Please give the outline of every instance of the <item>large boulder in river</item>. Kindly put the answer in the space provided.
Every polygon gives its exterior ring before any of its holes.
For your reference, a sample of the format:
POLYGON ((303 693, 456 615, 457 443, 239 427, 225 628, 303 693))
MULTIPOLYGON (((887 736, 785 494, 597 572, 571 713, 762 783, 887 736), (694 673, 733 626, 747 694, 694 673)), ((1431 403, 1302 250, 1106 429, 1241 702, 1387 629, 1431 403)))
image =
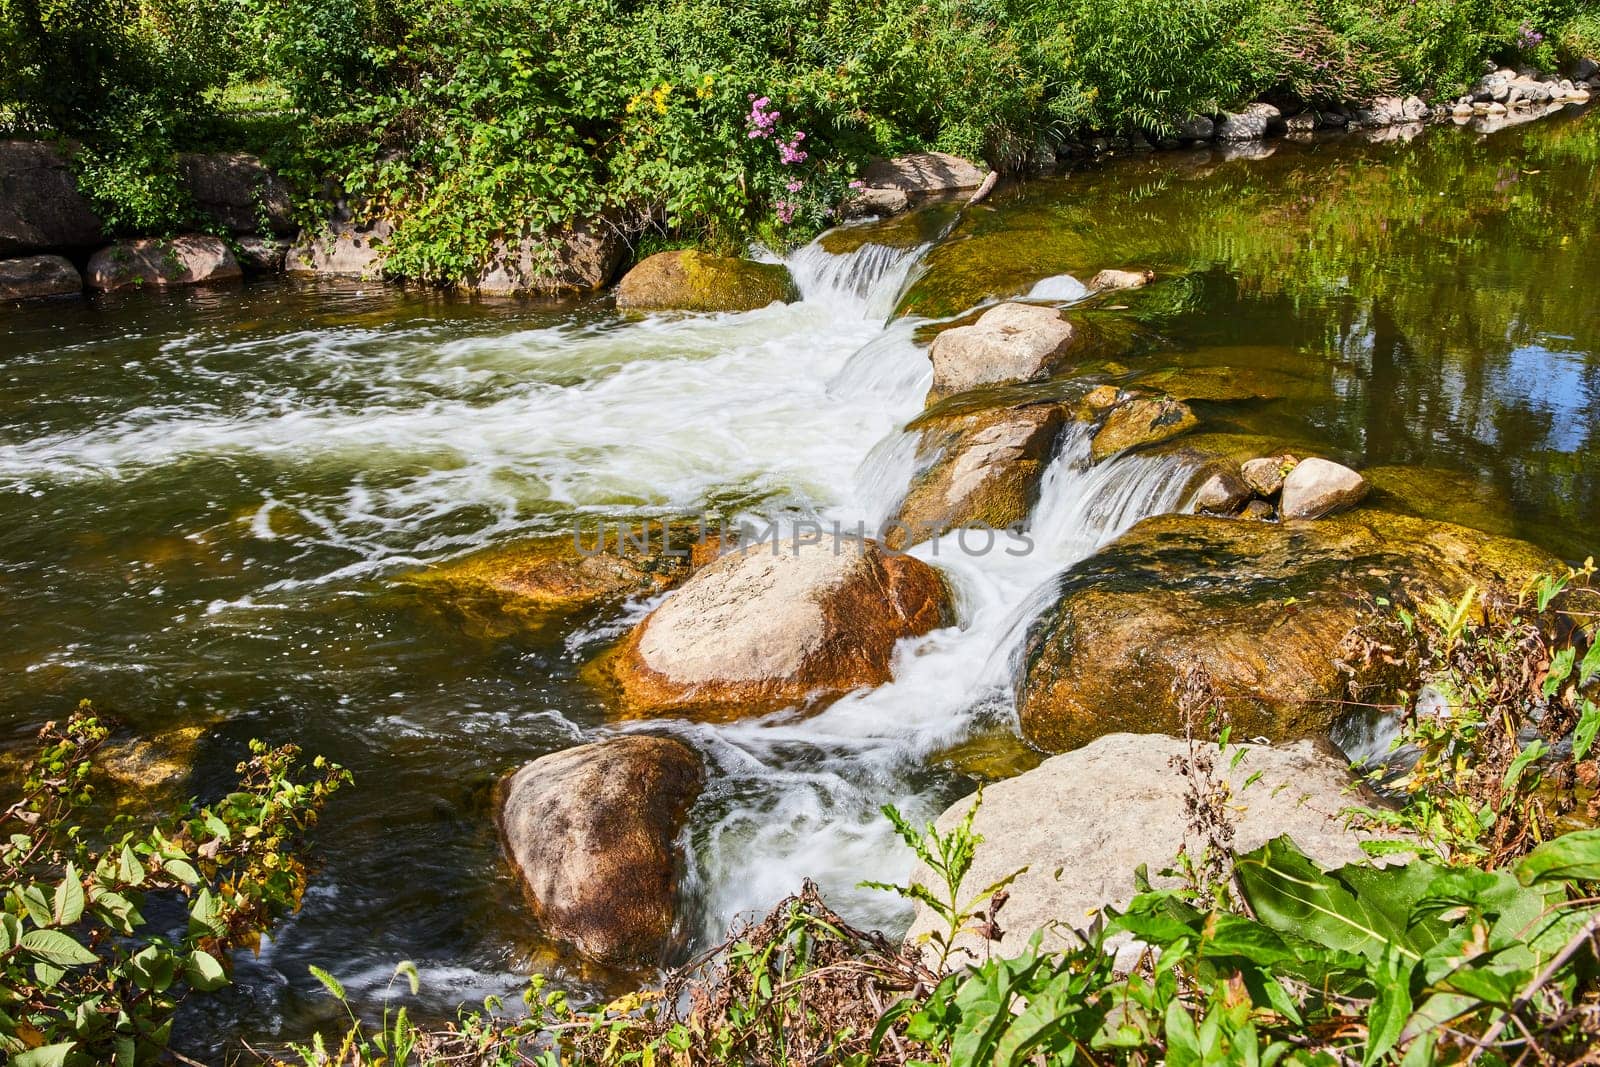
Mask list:
POLYGON ((242 277, 242 269, 226 244, 216 236, 190 234, 167 239, 154 238, 122 241, 95 253, 86 265, 85 282, 90 289, 112 291, 149 287, 162 288, 235 281, 242 277))
POLYGON ((699 570, 584 673, 616 696, 624 714, 687 713, 728 718, 823 700, 890 680, 896 643, 947 624, 952 615, 948 590, 938 572, 917 558, 889 553, 874 541, 847 537, 810 542, 762 541, 727 554, 699 570))
POLYGON ((1099 462, 1125 451, 1169 440, 1193 429, 1199 421, 1187 404, 1167 396, 1133 394, 1120 397, 1106 416, 1091 441, 1091 454, 1094 461, 1099 462))
POLYGON ((1036 380, 1052 375, 1072 345, 1075 335, 1073 326, 1054 308, 1011 302, 992 307, 972 324, 944 330, 934 339, 930 351, 934 374, 930 398, 944 397, 985 385, 1036 380))
POLYGON ((621 736, 553 753, 529 763, 503 781, 498 791, 499 825, 504 849, 522 881, 541 928, 548 936, 570 943, 587 956, 609 963, 663 965, 679 943, 674 906, 682 861, 677 844, 689 810, 704 785, 703 763, 694 751, 676 740, 643 736, 621 736))
POLYGON ((318 231, 303 230, 285 256, 284 269, 287 273, 376 280, 382 277, 387 254, 386 247, 392 238, 394 230, 392 223, 382 217, 360 222, 347 218, 331 221, 318 231))
MULTIPOLYGON (((1094 913, 1108 905, 1125 908, 1136 894, 1135 871, 1145 865, 1157 887, 1176 886, 1176 880, 1160 877, 1185 845, 1192 853, 1204 845, 1188 832, 1189 783, 1171 763, 1189 755, 1185 741, 1163 736, 1116 733, 1050 759, 1018 776, 986 787, 973 829, 982 837, 966 880, 971 887, 990 885, 1026 867, 1009 888, 1009 899, 997 918, 1003 934, 997 945, 986 946, 970 933, 955 943, 982 958, 988 950, 1006 958, 1016 954, 1041 930, 1045 949, 1061 949, 1078 944, 1071 931, 1088 927, 1094 913)), ((1282 747, 1241 744, 1214 762, 1229 786, 1234 848, 1248 852, 1285 833, 1313 860, 1327 869, 1365 860, 1360 845, 1365 835, 1347 828, 1341 813, 1357 801, 1348 763, 1327 745, 1302 741, 1282 747), (1243 755, 1237 765, 1230 762, 1234 749, 1243 755)), ((954 804, 936 820, 941 831, 950 832, 972 805, 969 797, 954 804)), ((908 938, 941 928, 927 906, 918 906, 908 938)), ((927 871, 914 876, 927 884, 927 871)))
POLYGON ((614 277, 626 253, 626 245, 617 229, 602 217, 576 224, 554 235, 538 238, 527 236, 514 240, 501 237, 495 242, 489 263, 476 275, 466 280, 465 287, 478 292, 496 294, 539 292, 594 292, 608 285, 614 277))
POLYGON ((1518 589, 1531 575, 1559 568, 1558 560, 1531 545, 1452 525, 1365 509, 1310 522, 1261 523, 1188 515, 1150 517, 1061 576, 1057 603, 1035 621, 1017 690, 1023 736, 1047 752, 1069 750, 1115 731, 1182 733, 1178 684, 1194 666, 1207 671, 1237 736, 1288 739, 1324 731, 1341 709, 1351 680, 1337 664, 1346 635, 1374 618, 1376 597, 1412 604, 1437 597, 1458 598, 1470 584, 1518 589))
POLYGON ((61 256, 42 255, 12 259, 0 260, 0 301, 15 301, 81 294, 83 281, 72 263, 61 256))
POLYGON ((0 256, 62 248, 84 247, 96 244, 102 239, 103 223, 79 189, 67 159, 54 146, 40 141, 0 141, 0 256))
POLYGON ((963 158, 940 152, 920 152, 890 159, 872 159, 860 178, 868 189, 882 189, 897 190, 915 197, 940 195, 978 188, 984 183, 989 170, 963 158))
POLYGON ((465 622, 470 631, 492 636, 536 629, 582 611, 619 603, 627 598, 656 595, 684 582, 693 569, 716 557, 720 541, 714 536, 703 536, 690 526, 649 524, 623 532, 615 527, 590 533, 548 536, 483 550, 408 576, 406 581, 420 589, 435 605, 447 608, 465 622))
POLYGON ((656 253, 637 264, 622 278, 616 293, 617 308, 634 310, 747 311, 799 299, 799 292, 784 265, 711 255, 690 250, 656 253))
POLYGON ((242 151, 213 153, 185 153, 178 157, 180 173, 185 187, 198 212, 235 233, 286 236, 296 232, 290 188, 258 158, 242 151))
POLYGON ((910 428, 921 430, 920 452, 936 458, 915 478, 897 513, 898 526, 888 539, 892 548, 916 543, 952 529, 980 525, 999 531, 1025 521, 1038 497, 1041 481, 1067 417, 1062 404, 1044 403, 1009 409, 990 409, 920 420, 910 428))

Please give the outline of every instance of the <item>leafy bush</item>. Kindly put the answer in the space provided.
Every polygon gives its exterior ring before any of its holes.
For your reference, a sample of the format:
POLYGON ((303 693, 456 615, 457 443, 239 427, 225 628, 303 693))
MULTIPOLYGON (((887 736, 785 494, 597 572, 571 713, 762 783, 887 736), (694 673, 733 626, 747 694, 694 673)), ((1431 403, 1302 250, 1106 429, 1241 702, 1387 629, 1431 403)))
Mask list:
POLYGON ((186 996, 227 986, 231 951, 254 946, 277 918, 299 905, 308 877, 300 852, 321 808, 349 776, 319 757, 305 767, 293 745, 275 749, 253 742, 250 759, 239 765, 239 788, 214 804, 192 809, 178 818, 101 841, 81 823, 95 799, 89 781, 93 757, 109 730, 84 703, 63 726, 47 723, 41 733, 41 751, 26 773, 21 796, 0 814, 6 842, 0 846, 0 1047, 14 1067, 57 1067, 96 1064, 131 1065, 155 1062, 165 1054, 175 1011, 186 996), (148 918, 168 902, 181 902, 186 918, 170 930, 148 918))

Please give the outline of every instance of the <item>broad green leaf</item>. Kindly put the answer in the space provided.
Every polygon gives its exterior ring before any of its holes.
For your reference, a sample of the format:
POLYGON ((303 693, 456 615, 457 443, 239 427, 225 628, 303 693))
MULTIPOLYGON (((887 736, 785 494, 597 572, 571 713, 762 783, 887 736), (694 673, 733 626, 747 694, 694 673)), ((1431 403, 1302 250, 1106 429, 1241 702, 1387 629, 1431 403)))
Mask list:
POLYGON ((21 892, 22 900, 29 917, 37 927, 48 927, 54 924, 53 909, 43 891, 36 885, 29 885, 21 892))
POLYGON ((162 992, 169 988, 175 975, 175 961, 170 951, 156 945, 150 945, 134 955, 129 962, 130 969, 137 985, 141 988, 158 992, 162 992))
POLYGON ((1600 880, 1600 829, 1589 829, 1566 834, 1541 844, 1521 860, 1515 868, 1516 877, 1524 885, 1533 885, 1543 881, 1560 880, 1600 880))
POLYGON ((119 858, 118 867, 118 878, 125 884, 136 887, 143 883, 145 876, 145 869, 130 846, 124 845, 119 858))
POLYGON ((186 978, 192 987, 203 992, 213 991, 228 984, 228 978, 222 965, 214 956, 203 950, 196 950, 191 957, 185 969, 186 978))
POLYGON ((196 885, 200 880, 200 876, 193 866, 186 860, 173 858, 166 860, 163 864, 163 868, 171 875, 185 885, 196 885))
POLYGON ((1543 740, 1535 739, 1523 747, 1507 769, 1504 779, 1504 788, 1508 791, 1514 791, 1526 769, 1550 750, 1543 740))
POLYGON ((2 913, 0 917, 0 954, 8 951, 19 942, 22 936, 21 920, 16 916, 9 913, 2 913))
POLYGON ((67 1057, 76 1046, 77 1042, 69 1041, 41 1046, 15 1055, 11 1059, 12 1067, 62 1067, 66 1062, 67 1057))
POLYGON ((1194 1022, 1179 998, 1174 997, 1169 1004, 1164 1018, 1164 1030, 1167 1047, 1166 1064, 1170 1067, 1197 1067, 1203 1060, 1198 1034, 1194 1022))
POLYGON ((1600 674, 1600 632, 1590 635, 1590 646, 1579 668, 1579 686, 1587 686, 1591 680, 1600 674))
POLYGON ((21 948, 36 957, 61 966, 85 965, 97 962, 97 957, 72 937, 58 930, 36 930, 25 933, 20 940, 21 948))
MULTIPOLYGON (((1600 731, 1600 707, 1585 699, 1580 719, 1572 732, 1573 757, 1580 761, 1586 758, 1593 745, 1596 736, 1600 731)), ((1594 646, 1600 649, 1600 640, 1594 646)))
POLYGON ((69 862, 65 870, 65 876, 55 892, 53 907, 54 924, 61 926, 69 926, 78 922, 82 915, 85 905, 85 895, 81 879, 74 865, 69 862))
POLYGON ((1560 650, 1552 657, 1543 686, 1543 692, 1546 697, 1554 696, 1572 673, 1576 652, 1575 647, 1569 646, 1560 650))

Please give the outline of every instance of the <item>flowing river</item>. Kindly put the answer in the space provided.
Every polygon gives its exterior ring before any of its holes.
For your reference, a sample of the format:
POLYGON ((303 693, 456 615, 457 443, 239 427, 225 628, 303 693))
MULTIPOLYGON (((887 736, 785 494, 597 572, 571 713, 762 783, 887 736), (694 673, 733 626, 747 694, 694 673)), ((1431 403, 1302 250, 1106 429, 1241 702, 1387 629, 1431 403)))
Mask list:
MULTIPOLYGON (((892 513, 917 462, 906 423, 922 411, 930 377, 925 327, 989 301, 1019 296, 1071 305, 1099 267, 1152 267, 1157 285, 1083 305, 1118 382, 1187 383, 1204 432, 1251 433, 1362 468, 1388 505, 1530 540, 1577 560, 1600 540, 1600 121, 1578 114, 1488 134, 1441 128, 1409 141, 1277 144, 1249 159, 1166 153, 1027 184, 963 213, 948 209, 824 239, 787 258, 804 299, 746 314, 622 317, 603 298, 552 303, 479 301, 376 287, 282 282, 0 311, 0 740, 10 750, 86 696, 145 734, 201 724, 187 791, 205 795, 225 787, 249 737, 295 742, 351 767, 357 785, 336 799, 319 833, 321 867, 304 909, 238 968, 239 987, 186 1017, 182 1045, 195 1054, 303 1037, 333 1010, 306 965, 333 969, 363 1009, 378 1005, 397 960, 416 960, 433 1008, 517 991, 531 969, 586 992, 616 982, 541 942, 496 845, 488 793, 498 775, 532 758, 617 729, 577 670, 653 605, 642 601, 560 632, 510 635, 464 626, 399 578, 482 547, 594 523, 702 513, 749 521, 879 523, 892 513)), ((854 919, 893 930, 908 919, 900 904, 856 883, 904 878, 911 864, 877 809, 891 802, 918 818, 1040 758, 1017 740, 1012 690, 1016 650, 1060 572, 1143 517, 1185 508, 1194 468, 1180 453, 1133 454, 1089 468, 1086 437, 1069 431, 1046 475, 1024 553, 950 536, 914 551, 945 572, 957 594, 960 623, 902 646, 892 682, 804 716, 788 713, 724 724, 652 721, 706 756, 710 785, 690 816, 689 925, 697 947, 813 878, 854 919)), ((1338 736, 1354 756, 1373 746, 1353 729, 1338 736)))

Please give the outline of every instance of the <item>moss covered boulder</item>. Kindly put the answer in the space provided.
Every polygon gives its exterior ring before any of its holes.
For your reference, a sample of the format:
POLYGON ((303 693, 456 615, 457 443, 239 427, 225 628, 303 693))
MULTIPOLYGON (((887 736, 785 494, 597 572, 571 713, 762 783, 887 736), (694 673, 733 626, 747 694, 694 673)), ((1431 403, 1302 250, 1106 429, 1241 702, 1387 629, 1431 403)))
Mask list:
POLYGON ((930 461, 914 480, 901 505, 887 540, 893 549, 913 544, 956 528, 981 525, 998 531, 1025 521, 1038 497, 1040 484, 1067 418, 1064 405, 1050 402, 1015 408, 967 412, 921 420, 912 427, 921 429, 919 452, 930 461))
POLYGON ((1174 688, 1193 666, 1208 671, 1238 736, 1288 739, 1324 731, 1339 711, 1350 681, 1336 664, 1346 635, 1375 616, 1374 596, 1410 603, 1441 596, 1458 597, 1471 584, 1518 589, 1531 575, 1558 568, 1558 560, 1531 545, 1457 526, 1366 509, 1313 521, 1272 524, 1188 515, 1149 518, 1062 576, 1057 602, 1033 626, 1018 687, 1018 706, 1024 737, 1046 751, 1066 751, 1112 731, 1181 733, 1181 714, 1174 688))
POLYGON ((786 267, 780 264, 759 263, 743 259, 714 256, 691 250, 661 252, 646 258, 628 271, 617 287, 616 302, 619 308, 637 310, 730 311, 754 310, 776 302, 794 302, 800 295, 786 267))
POLYGON ((798 546, 763 542, 729 553, 704 567, 628 633, 617 646, 587 667, 584 676, 615 698, 622 715, 691 714, 724 719, 786 707, 808 705, 890 680, 894 649, 902 638, 918 636, 948 623, 953 615, 948 591, 938 572, 918 559, 888 552, 873 540, 826 540, 798 546))
POLYGON ((1122 396, 1109 411, 1091 441, 1091 454, 1094 461, 1099 462, 1125 451, 1159 443, 1186 433, 1198 425, 1198 419, 1188 405, 1169 396, 1131 394, 1122 396))
POLYGON ((663 965, 678 945, 676 916, 677 890, 683 862, 677 843, 689 810, 705 784, 701 757, 678 740, 625 735, 568 749, 532 761, 504 780, 498 790, 498 820, 504 849, 522 883, 539 924, 550 937, 570 943, 589 957, 606 963, 663 965))
POLYGON ((620 602, 629 597, 654 595, 683 583, 696 567, 716 557, 718 541, 700 538, 692 527, 668 527, 665 540, 660 526, 653 526, 633 532, 643 544, 621 538, 616 530, 579 537, 569 534, 537 538, 483 551, 408 575, 405 581, 421 590, 426 600, 463 620, 471 632, 500 637, 521 630, 534 630, 582 611, 620 602))

